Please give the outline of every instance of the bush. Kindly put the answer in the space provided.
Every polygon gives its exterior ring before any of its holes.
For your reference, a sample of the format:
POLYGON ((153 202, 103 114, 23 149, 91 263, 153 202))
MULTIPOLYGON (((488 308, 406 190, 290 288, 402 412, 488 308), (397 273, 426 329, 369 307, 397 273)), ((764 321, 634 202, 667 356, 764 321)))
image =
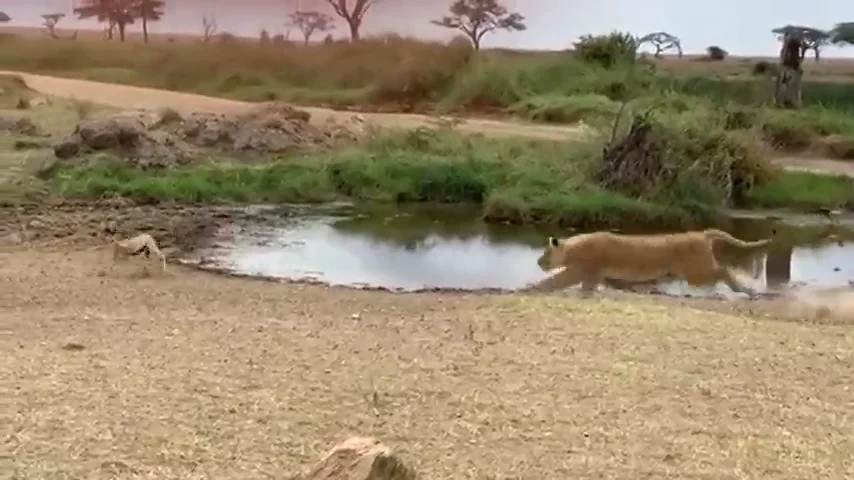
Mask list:
POLYGON ((574 123, 584 120, 612 120, 620 109, 620 104, 603 95, 592 94, 572 96, 561 96, 547 95, 530 97, 509 107, 511 112, 524 115, 530 119, 544 122, 567 123, 574 123))
POLYGON ((767 61, 763 60, 755 63, 752 68, 752 73, 755 75, 776 75, 779 70, 779 66, 767 61))
POLYGON ((629 33, 616 31, 606 35, 593 36, 589 35, 582 36, 574 45, 575 56, 585 62, 601 65, 606 68, 611 68, 618 64, 634 62, 638 45, 636 39, 629 33))
POLYGON ((718 206, 730 206, 737 203, 752 189, 769 181, 775 172, 760 138, 752 132, 729 132, 721 128, 721 114, 712 110, 689 111, 682 115, 654 112, 650 115, 636 115, 627 134, 609 146, 594 178, 602 187, 628 197, 659 204, 671 204, 704 210, 718 206))
MULTIPOLYGON (((438 96, 447 90, 459 72, 466 68, 471 60, 474 50, 470 42, 453 41, 445 50, 443 54, 430 57, 418 55, 413 55, 401 62, 397 67, 393 68, 382 74, 370 87, 369 99, 376 102, 397 102, 407 107, 405 110, 411 110, 417 103, 429 100, 439 100, 438 96)), ((387 43, 404 42, 400 38, 387 36, 379 40, 387 43)))
POLYGON ((728 55, 727 51, 718 46, 711 46, 707 48, 707 56, 709 60, 716 61, 720 61, 725 60, 728 55))

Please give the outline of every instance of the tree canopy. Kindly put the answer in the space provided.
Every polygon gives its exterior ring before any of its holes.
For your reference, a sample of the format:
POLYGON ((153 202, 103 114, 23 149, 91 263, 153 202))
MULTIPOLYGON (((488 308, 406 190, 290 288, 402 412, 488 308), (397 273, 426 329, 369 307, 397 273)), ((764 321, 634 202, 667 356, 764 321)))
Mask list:
POLYGON ((830 31, 830 42, 838 44, 847 44, 854 45, 854 22, 845 22, 839 23, 830 31))
POLYGON ((456 0, 450 7, 450 15, 431 21, 433 24, 447 28, 460 30, 471 40, 475 49, 479 49, 483 38, 486 34, 498 29, 510 31, 521 31, 527 28, 524 23, 524 16, 518 13, 511 13, 496 0, 456 0))
POLYGON ((334 18, 321 12, 313 11, 298 11, 291 14, 289 25, 298 28, 302 33, 304 38, 304 42, 307 46, 311 37, 316 30, 322 32, 331 30, 335 28, 334 22, 334 18))

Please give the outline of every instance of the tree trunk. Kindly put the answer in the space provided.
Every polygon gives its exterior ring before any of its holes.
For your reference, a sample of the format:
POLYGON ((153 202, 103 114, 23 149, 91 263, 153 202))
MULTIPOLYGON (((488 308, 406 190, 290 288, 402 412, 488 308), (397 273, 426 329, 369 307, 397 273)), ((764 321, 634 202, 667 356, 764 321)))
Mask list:
POLYGON ((304 46, 308 46, 309 44, 310 36, 312 35, 308 34, 305 34, 304 37, 304 46))
POLYGON ((820 49, 816 48, 815 47, 814 52, 815 61, 817 64, 820 60, 820 49))
POLYGON ((360 34, 359 30, 361 24, 353 21, 348 22, 351 36, 351 42, 354 43, 360 41, 360 34))
POLYGON ((147 20, 146 16, 143 15, 142 20, 142 27, 144 38, 144 43, 147 44, 149 43, 149 39, 147 27, 147 20))
POLYGON ((477 31, 475 29, 474 31, 468 32, 463 32, 468 34, 473 46, 474 50, 477 51, 480 49, 480 36, 479 36, 477 31))
POLYGON ((118 22, 119 33, 120 39, 121 42, 125 42, 126 37, 125 32, 126 34, 126 24, 123 22, 118 22))
POLYGON ((803 71, 780 66, 781 70, 777 78, 775 88, 775 105, 779 107, 790 108, 800 108, 802 105, 802 81, 803 71))

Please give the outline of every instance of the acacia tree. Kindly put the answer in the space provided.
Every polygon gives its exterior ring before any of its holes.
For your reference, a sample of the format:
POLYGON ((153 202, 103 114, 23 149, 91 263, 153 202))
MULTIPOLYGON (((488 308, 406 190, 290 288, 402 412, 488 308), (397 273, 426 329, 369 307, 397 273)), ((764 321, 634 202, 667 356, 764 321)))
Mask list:
POLYGON ((74 8, 73 11, 80 19, 96 18, 98 22, 109 22, 108 38, 112 40, 113 30, 114 26, 118 27, 120 39, 124 43, 126 36, 126 26, 134 23, 134 0, 81 0, 80 6, 74 8))
POLYGON ((349 28, 352 42, 356 42, 360 40, 360 28, 365 15, 372 6, 382 0, 327 0, 333 9, 336 15, 345 20, 349 28))
POLYGON ((482 38, 488 33, 498 29, 510 31, 522 31, 526 29, 524 23, 524 16, 518 13, 511 13, 496 0, 456 0, 450 7, 450 14, 438 20, 431 21, 433 24, 447 28, 461 30, 471 41, 475 49, 479 51, 482 38))
POLYGON ((10 17, 4 12, 0 11, 0 23, 7 23, 11 21, 11 17, 10 17))
POLYGON ((785 26, 773 29, 772 33, 776 34, 781 41, 785 38, 790 38, 795 37, 799 38, 801 43, 800 54, 801 60, 803 60, 808 50, 813 50, 816 63, 820 60, 820 49, 831 42, 831 36, 829 32, 822 30, 810 27, 791 25, 785 25, 785 26))
POLYGON ((144 40, 146 44, 149 42, 148 28, 148 21, 160 21, 164 15, 165 0, 134 0, 133 7, 133 17, 142 19, 142 28, 144 40))
POLYGON ((335 28, 334 22, 334 18, 328 15, 315 11, 298 11, 289 15, 290 19, 289 25, 297 28, 302 32, 304 40, 304 45, 308 45, 311 37, 315 31, 325 32, 335 28))
POLYGON ((638 39, 636 45, 639 46, 645 43, 651 43, 655 49, 654 57, 660 58, 662 53, 668 50, 673 49, 677 49, 679 58, 682 58, 683 52, 679 38, 666 32, 653 32, 638 39))
POLYGON ((830 32, 830 42, 837 44, 845 44, 854 45, 854 22, 845 22, 836 24, 834 28, 830 32))

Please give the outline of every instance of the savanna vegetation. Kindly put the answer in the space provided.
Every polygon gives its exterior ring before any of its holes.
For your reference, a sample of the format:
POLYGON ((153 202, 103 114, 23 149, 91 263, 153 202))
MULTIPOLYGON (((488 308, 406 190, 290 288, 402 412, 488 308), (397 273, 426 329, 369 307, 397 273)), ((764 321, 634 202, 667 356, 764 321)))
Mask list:
MULTIPOLYGON (((216 30, 215 18, 203 18, 204 35, 198 39, 140 42, 40 39, 7 36, 0 40, 0 68, 207 94, 245 100, 281 100, 297 103, 378 110, 511 115, 537 122, 562 123, 585 122, 595 133, 587 140, 559 145, 510 140, 466 139, 452 132, 381 133, 361 146, 308 158, 277 159, 260 167, 214 162, 153 174, 102 161, 71 167, 53 183, 67 193, 92 194, 110 193, 187 200, 318 201, 342 195, 363 200, 468 202, 485 203, 486 218, 505 221, 608 221, 627 216, 642 220, 705 218, 720 206, 816 207, 853 205, 848 180, 782 172, 771 165, 774 154, 806 154, 854 160, 854 91, 846 72, 829 72, 804 63, 803 103, 795 108, 775 107, 774 82, 783 67, 768 61, 737 61, 721 46, 710 46, 705 57, 684 58, 679 38, 662 31, 641 37, 619 32, 581 37, 567 52, 530 52, 481 49, 481 40, 493 30, 524 30, 524 17, 491 0, 459 0, 452 5, 446 17, 427 21, 463 34, 447 44, 395 36, 362 37, 358 29, 372 2, 329 0, 333 15, 298 11, 291 16, 293 26, 303 34, 298 42, 265 31, 256 42, 216 30), (350 39, 310 43, 313 33, 333 31, 336 16, 348 26, 350 39), (655 47, 651 58, 636 54, 642 43, 655 47), (677 50, 679 56, 658 58, 667 50, 677 50)), ((815 50, 835 41, 844 41, 845 23, 820 39, 788 30, 773 33, 802 36, 801 61, 808 47, 815 50)), ((101 4, 95 0, 75 12, 80 16, 95 16, 101 4)), ((123 41, 127 17, 110 20, 123 41)), ((156 22, 163 12, 145 14, 139 9, 136 16, 156 22)))

